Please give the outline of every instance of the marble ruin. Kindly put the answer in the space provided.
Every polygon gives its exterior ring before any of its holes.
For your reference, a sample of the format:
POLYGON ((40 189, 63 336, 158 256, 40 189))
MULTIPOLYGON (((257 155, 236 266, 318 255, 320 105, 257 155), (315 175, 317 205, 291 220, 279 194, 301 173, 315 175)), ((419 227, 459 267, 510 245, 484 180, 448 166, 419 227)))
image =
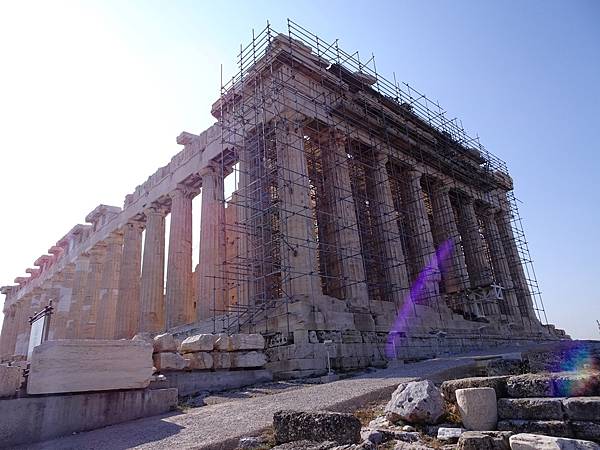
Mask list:
POLYGON ((167 330, 182 339, 195 333, 262 333, 267 343, 268 368, 284 377, 324 373, 329 355, 333 369, 349 369, 381 364, 391 358, 411 359, 502 344, 566 338, 564 332, 547 323, 516 207, 512 180, 504 163, 466 134, 456 120, 449 120, 442 109, 409 86, 387 81, 366 63, 291 23, 287 34, 278 34, 268 27, 238 54, 239 69, 211 108, 217 123, 198 135, 182 132, 176 142, 184 148, 126 197, 123 207, 99 205, 34 262, 34 267, 0 290, 6 296, 0 344, 1 361, 26 359, 30 332, 29 317, 51 303, 49 339, 129 339, 139 332, 161 333, 167 330), (201 214, 199 265, 192 267, 192 214, 201 214), (201 195, 201 211, 192 210, 192 199, 201 195))

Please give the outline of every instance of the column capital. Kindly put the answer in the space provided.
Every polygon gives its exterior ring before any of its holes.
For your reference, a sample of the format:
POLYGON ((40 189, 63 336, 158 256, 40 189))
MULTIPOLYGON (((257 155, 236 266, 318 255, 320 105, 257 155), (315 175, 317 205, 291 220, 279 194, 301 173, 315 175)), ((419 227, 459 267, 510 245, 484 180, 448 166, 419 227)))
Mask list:
POLYGON ((431 185, 433 192, 440 194, 449 194, 450 189, 451 189, 450 185, 449 185, 445 183, 441 180, 436 179, 431 185))
POLYGON ((420 180, 423 175, 422 171, 415 167, 411 167, 405 170, 405 172, 410 179, 416 179, 420 180))
POLYGON ((216 163, 212 162, 211 162, 202 168, 198 172, 201 177, 219 175, 219 167, 216 163))
POLYGON ((199 189, 195 188, 181 184, 179 184, 176 188, 168 194, 171 199, 179 198, 182 197, 188 199, 192 199, 199 194, 199 189))
POLYGON ((151 204, 145 208, 143 212, 146 217, 150 216, 154 216, 158 215, 164 217, 168 212, 167 207, 166 209, 163 205, 157 204, 151 204))

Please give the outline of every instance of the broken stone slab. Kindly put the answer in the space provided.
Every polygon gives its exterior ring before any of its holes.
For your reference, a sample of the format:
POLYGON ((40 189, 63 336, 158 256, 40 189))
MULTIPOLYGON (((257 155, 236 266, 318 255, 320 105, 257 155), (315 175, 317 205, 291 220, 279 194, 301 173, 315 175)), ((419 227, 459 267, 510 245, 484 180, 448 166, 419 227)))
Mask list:
POLYGON ((274 414, 273 423, 275 440, 277 444, 281 444, 294 441, 305 440, 321 442, 326 441, 331 441, 341 444, 352 444, 359 443, 361 438, 361 425, 359 419, 350 414, 327 412, 308 412, 286 411, 279 411, 274 414))
POLYGON ((27 394, 41 394, 111 390, 116 389, 134 389, 147 388, 153 375, 152 354, 153 346, 144 341, 122 340, 58 340, 44 342, 33 349, 27 387, 27 394))
POLYGON ((439 427, 437 435, 437 439, 446 443, 457 443, 460 437, 466 430, 462 428, 448 427, 439 427))
POLYGON ((425 380, 406 383, 401 383, 392 395, 391 399, 385 408, 387 418, 394 422, 401 420, 412 423, 434 424, 440 419, 444 412, 444 401, 440 392, 436 386, 429 380, 425 380))
POLYGON ((536 397, 554 397, 555 395, 554 383, 550 374, 524 374, 526 375, 511 376, 507 381, 507 392, 508 396, 513 398, 536 397))
POLYGON ((506 397, 506 383, 509 377, 510 376, 491 376, 487 377, 473 377, 444 381, 441 386, 442 393, 445 399, 450 402, 455 403, 456 399, 455 393, 457 389, 486 387, 493 388, 496 392, 497 399, 498 398, 506 397))
POLYGON ((549 436, 540 435, 525 433, 517 434, 510 437, 510 446, 511 450, 600 450, 600 445, 588 441, 549 436))
POLYGON ((510 450, 509 439, 512 434, 510 431, 466 431, 459 438, 457 446, 457 450, 510 450))
POLYGON ((262 367, 266 364, 267 360, 265 355, 263 352, 253 351, 248 352, 240 352, 232 353, 231 360, 231 368, 255 368, 262 367))
POLYGON ((487 387, 473 388, 459 389, 455 392, 459 411, 463 424, 468 430, 475 431, 488 431, 495 430, 498 418, 497 411, 497 403, 495 389, 487 387))
POLYGON ((231 369, 231 353, 225 352, 212 352, 211 354, 213 358, 213 365, 214 369, 231 369))
POLYGON ((564 415, 562 399, 558 398, 528 398, 512 399, 507 398, 503 399, 499 399, 497 404, 498 408, 498 417, 501 419, 514 419, 537 420, 563 420, 564 415))
POLYGON ((600 422, 577 421, 573 421, 571 424, 575 438, 580 439, 596 441, 600 441, 600 422))
POLYGON ((552 436, 573 438, 573 431, 569 424, 563 421, 543 421, 539 420, 535 421, 531 420, 502 420, 498 422, 497 428, 501 431, 511 431, 514 433, 521 433, 542 434, 552 436))
POLYGON ((167 352, 177 352, 177 343, 172 334, 168 333, 164 333, 158 335, 154 337, 153 343, 154 347, 154 353, 167 352))
POLYGON ((194 370, 207 370, 212 369, 213 365, 213 358, 211 354, 207 352, 196 352, 184 354, 184 358, 187 362, 187 368, 194 370))
POLYGON ((214 349, 215 339, 215 335, 209 334, 201 334, 197 335, 191 336, 183 340, 180 346, 180 353, 205 352, 209 352, 214 349))
POLYGON ((16 366, 11 366, 2 364, 0 367, 0 398, 7 397, 15 396, 20 387, 22 379, 22 371, 20 367, 16 366))
POLYGON ((230 345, 229 347, 230 351, 237 351, 260 350, 264 350, 265 346, 265 342, 264 337, 260 334, 235 334, 230 336, 230 345))
POLYGON ((154 365, 158 371, 165 370, 183 370, 188 368, 188 361, 182 356, 177 353, 169 352, 163 352, 159 353, 154 353, 153 357, 154 365))
POLYGON ((570 420, 585 421, 600 421, 600 397, 573 397, 561 400, 564 407, 565 413, 570 420))

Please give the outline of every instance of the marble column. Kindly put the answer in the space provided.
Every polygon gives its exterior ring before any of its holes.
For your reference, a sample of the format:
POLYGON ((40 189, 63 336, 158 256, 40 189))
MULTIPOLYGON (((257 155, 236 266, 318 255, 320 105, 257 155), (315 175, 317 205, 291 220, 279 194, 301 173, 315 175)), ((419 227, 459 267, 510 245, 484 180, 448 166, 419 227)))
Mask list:
POLYGON ((81 307, 81 319, 79 323, 79 328, 78 335, 80 339, 94 339, 96 335, 97 311, 98 310, 100 281, 102 273, 102 263, 106 253, 106 246, 102 243, 89 250, 89 261, 87 278, 85 288, 84 300, 81 307))
POLYGON ((88 279, 89 263, 89 254, 85 253, 81 253, 77 258, 75 262, 75 269, 73 277, 73 283, 71 303, 67 322, 66 337, 68 339, 75 339, 79 338, 79 331, 82 313, 82 307, 85 299, 86 289, 86 284, 88 279))
POLYGON ((30 334, 30 329, 29 318, 31 315, 32 303, 33 295, 30 294, 21 298, 17 305, 17 333, 15 347, 15 355, 19 357, 26 357, 30 334))
POLYGON ((54 275, 51 284, 51 289, 54 300, 53 303, 53 314, 50 320, 49 340, 65 339, 67 332, 67 324, 70 314, 75 266, 68 264, 61 272, 54 275))
POLYGON ((110 234, 105 241, 106 249, 101 268, 101 276, 99 280, 97 318, 95 333, 96 339, 115 339, 117 305, 119 293, 119 278, 122 255, 123 237, 123 233, 119 231, 110 234))
POLYGON ((279 216, 281 227, 281 243, 280 243, 282 283, 285 296, 322 296, 322 290, 318 268, 317 255, 318 245, 316 239, 308 173, 306 157, 304 149, 304 135, 301 127, 293 123, 281 120, 277 125, 276 138, 278 173, 279 216))
POLYGON ((141 268, 142 236, 143 224, 138 221, 130 221, 124 226, 123 233, 123 241, 122 260, 119 272, 118 291, 118 299, 116 308, 116 320, 115 339, 130 339, 139 331, 141 304, 140 290, 141 278, 141 268))
POLYGON ((429 268, 424 277, 424 286, 420 298, 414 299, 419 303, 433 304, 439 297, 439 285, 441 277, 437 262, 434 241, 426 208, 423 190, 421 184, 422 173, 416 170, 407 170, 406 175, 405 200, 406 204, 404 206, 407 213, 407 221, 413 248, 415 261, 421 272, 427 268, 429 268))
POLYGON ((383 154, 378 154, 375 167, 369 175, 374 181, 372 209, 375 217, 375 222, 380 241, 380 246, 384 262, 385 279, 389 286, 389 291, 391 298, 399 310, 403 305, 410 292, 410 284, 407 266, 398 226, 398 217, 394 205, 393 197, 387 168, 388 156, 383 154))
POLYGON ((3 311, 4 315, 2 327, 2 331, 0 337, 0 361, 8 359, 14 354, 14 349, 16 338, 15 305, 11 305, 3 311))
POLYGON ((328 147, 322 148, 323 161, 324 189, 328 196, 332 215, 334 244, 338 254, 341 282, 345 299, 355 306, 366 306, 369 300, 357 218, 350 180, 349 165, 346 148, 346 137, 338 131, 331 131, 329 138, 324 144, 328 147))
POLYGON ((192 199, 198 192, 185 186, 180 186, 170 194, 172 202, 171 211, 169 245, 166 288, 166 323, 167 329, 177 326, 194 322, 195 316, 193 299, 192 272, 192 199))
POLYGON ((533 300, 529 289, 529 285, 527 280, 513 232, 511 221, 511 213, 507 202, 499 211, 496 216, 497 224, 503 247, 508 263, 511 277, 515 290, 515 292, 518 302, 520 313, 523 317, 527 317, 531 320, 537 320, 533 304, 533 300))
POLYGON ((224 267, 226 246, 225 235, 225 210, 223 176, 219 172, 218 167, 209 166, 201 172, 202 180, 201 196, 202 195, 200 242, 200 250, 197 281, 197 305, 196 314, 199 321, 213 316, 213 310, 219 315, 225 306, 225 292, 224 267))
POLYGON ((433 233, 440 246, 443 243, 449 242, 451 246, 449 254, 444 261, 439 262, 446 294, 451 294, 463 291, 470 287, 468 272, 467 267, 461 245, 461 240, 455 215, 451 202, 449 194, 449 187, 440 182, 432 185, 431 196, 431 201, 433 216, 433 233))
POLYGON ((459 219, 459 227, 463 245, 467 267, 472 288, 490 285, 493 281, 492 272, 486 253, 485 243, 481 234, 479 222, 475 210, 473 199, 469 197, 464 196, 458 201, 459 219))
POLYGON ((495 280, 503 289, 503 298, 501 301, 500 312, 512 316, 518 316, 518 305, 515 293, 509 265, 507 257, 503 247, 502 240, 496 219, 499 209, 490 207, 485 209, 483 216, 485 235, 490 251, 495 280))
POLYGON ((164 274, 165 264, 165 218, 166 212, 162 207, 152 206, 145 211, 146 219, 146 227, 141 282, 141 295, 140 332, 160 332, 165 330, 164 274))

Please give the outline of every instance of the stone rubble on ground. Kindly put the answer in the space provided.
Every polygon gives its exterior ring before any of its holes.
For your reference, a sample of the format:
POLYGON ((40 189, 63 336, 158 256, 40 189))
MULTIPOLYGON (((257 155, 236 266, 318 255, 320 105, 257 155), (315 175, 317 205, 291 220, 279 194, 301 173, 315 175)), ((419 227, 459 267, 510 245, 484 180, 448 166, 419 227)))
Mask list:
POLYGON ((393 422, 401 420, 411 423, 428 424, 433 424, 437 422, 444 413, 444 400, 438 388, 429 380, 423 380, 400 384, 393 394, 391 399, 385 408, 386 417, 393 422))
POLYGON ((509 439, 512 434, 511 432, 491 431, 467 431, 461 435, 458 441, 457 450, 510 450, 509 439))
POLYGON ((517 434, 510 437, 510 446, 511 450, 600 450, 600 445, 589 441, 564 438, 522 433, 524 434, 517 434))
POLYGON ((274 414, 273 424, 275 441, 279 444, 303 440, 315 441, 319 442, 326 441, 331 441, 341 444, 355 444, 360 442, 361 438, 361 425, 359 420, 354 416, 350 414, 327 412, 312 412, 280 411, 274 414))
POLYGON ((456 443, 462 434, 466 431, 464 428, 448 427, 441 427, 438 429, 437 438, 438 440, 449 443, 456 443))

